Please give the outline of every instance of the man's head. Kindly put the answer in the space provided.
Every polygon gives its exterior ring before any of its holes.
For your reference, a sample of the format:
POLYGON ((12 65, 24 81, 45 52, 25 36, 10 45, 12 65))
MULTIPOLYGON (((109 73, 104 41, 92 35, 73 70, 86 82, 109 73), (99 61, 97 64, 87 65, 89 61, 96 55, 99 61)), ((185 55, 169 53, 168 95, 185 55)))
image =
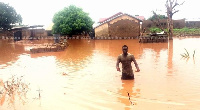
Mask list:
POLYGON ((123 45, 122 48, 123 54, 126 55, 127 55, 128 50, 128 46, 127 45, 123 45))

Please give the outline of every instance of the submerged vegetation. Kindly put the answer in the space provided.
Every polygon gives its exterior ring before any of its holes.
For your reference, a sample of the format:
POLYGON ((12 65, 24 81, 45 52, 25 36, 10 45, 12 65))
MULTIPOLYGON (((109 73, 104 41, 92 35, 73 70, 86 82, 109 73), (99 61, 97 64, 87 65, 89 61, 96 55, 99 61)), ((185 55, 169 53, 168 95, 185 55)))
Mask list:
POLYGON ((193 53, 193 59, 195 54, 195 49, 193 53))
POLYGON ((185 58, 189 58, 190 56, 189 55, 189 51, 188 53, 187 49, 184 48, 186 52, 186 53, 181 54, 181 56, 185 58))
MULTIPOLYGON (((183 48, 185 49, 185 53, 184 53, 180 55, 184 58, 190 58, 190 55, 188 51, 186 50, 188 49, 183 48)), ((195 53, 195 49, 193 52, 193 55, 192 55, 194 59, 195 53)))
POLYGON ((5 99, 9 99, 7 100, 9 104, 14 104, 16 96, 18 96, 20 100, 20 102, 21 100, 23 104, 25 103, 26 95, 29 89, 29 84, 25 83, 23 80, 23 76, 19 77, 13 76, 6 81, 5 82, 1 81, 0 90, 0 101, 2 106, 5 100, 5 99))

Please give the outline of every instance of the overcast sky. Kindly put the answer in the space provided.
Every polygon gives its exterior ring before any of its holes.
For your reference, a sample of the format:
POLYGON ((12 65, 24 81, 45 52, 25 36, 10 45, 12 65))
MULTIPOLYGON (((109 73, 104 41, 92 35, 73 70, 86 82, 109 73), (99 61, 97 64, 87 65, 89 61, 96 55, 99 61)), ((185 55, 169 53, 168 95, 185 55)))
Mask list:
MULTIPOLYGON (((166 11, 165 6, 166 0, 0 0, 0 2, 8 3, 9 5, 14 7, 18 13, 22 16, 23 20, 23 24, 28 25, 43 25, 47 26, 51 24, 52 20, 54 14, 59 11, 65 7, 67 7, 72 4, 83 9, 83 11, 87 12, 92 19, 97 23, 100 18, 104 18, 109 17, 119 12, 127 13, 133 15, 140 15, 145 17, 146 19, 152 16, 152 11, 156 11, 158 13, 163 14, 167 14, 165 13, 166 11)), ((184 1, 186 2, 180 6, 176 8, 180 10, 180 11, 174 15, 173 19, 180 19, 184 18, 189 19, 196 19, 200 18, 200 15, 198 11, 200 10, 200 6, 199 5, 200 1, 198 0, 178 0, 178 3, 182 3, 184 1)))

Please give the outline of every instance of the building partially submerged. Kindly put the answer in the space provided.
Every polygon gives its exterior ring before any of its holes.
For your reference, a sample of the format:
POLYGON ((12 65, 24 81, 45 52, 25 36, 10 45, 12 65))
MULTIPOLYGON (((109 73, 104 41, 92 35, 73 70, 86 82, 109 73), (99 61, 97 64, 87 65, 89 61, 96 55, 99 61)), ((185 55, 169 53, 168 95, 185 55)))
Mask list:
POLYGON ((95 32, 95 36, 96 38, 101 37, 117 37, 126 38, 130 37, 135 38, 139 36, 140 34, 140 22, 142 22, 142 20, 135 17, 131 15, 124 13, 119 12, 119 13, 116 14, 108 18, 101 21, 100 20, 100 24, 94 28, 95 32))
POLYGON ((38 39, 38 37, 46 36, 45 30, 43 29, 43 25, 33 25, 31 26, 16 26, 14 27, 10 30, 8 30, 12 33, 13 33, 14 40, 22 40, 23 38, 26 39, 38 39))

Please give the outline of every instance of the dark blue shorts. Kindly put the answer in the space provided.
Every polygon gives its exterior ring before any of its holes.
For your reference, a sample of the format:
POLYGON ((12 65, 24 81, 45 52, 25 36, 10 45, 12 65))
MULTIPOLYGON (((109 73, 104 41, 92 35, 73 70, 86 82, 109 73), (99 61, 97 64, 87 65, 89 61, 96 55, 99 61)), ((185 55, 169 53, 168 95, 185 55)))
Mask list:
POLYGON ((121 79, 124 80, 133 80, 134 78, 134 73, 133 76, 127 75, 126 73, 122 73, 122 75, 121 79))

